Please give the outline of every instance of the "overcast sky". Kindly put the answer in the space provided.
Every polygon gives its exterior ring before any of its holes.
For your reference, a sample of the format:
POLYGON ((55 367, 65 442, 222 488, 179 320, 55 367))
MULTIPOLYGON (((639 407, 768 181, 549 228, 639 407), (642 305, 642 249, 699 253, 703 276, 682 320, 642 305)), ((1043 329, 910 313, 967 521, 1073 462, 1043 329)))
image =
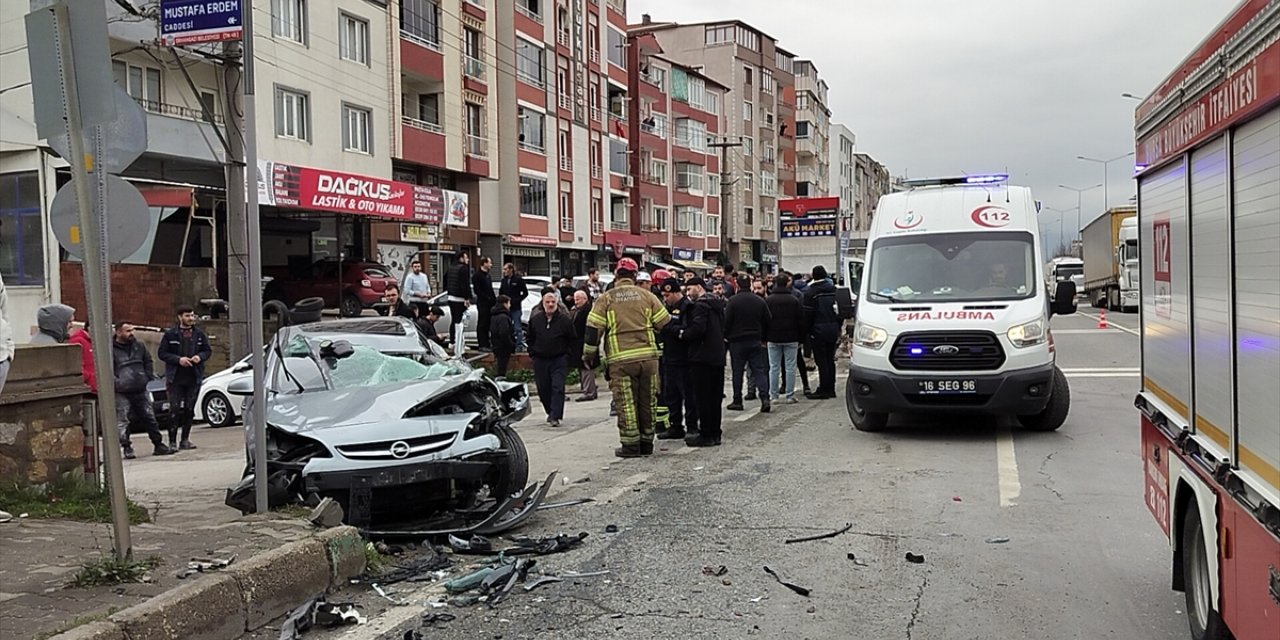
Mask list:
MULTIPOLYGON (((1199 0, 1171 3, 1166 0, 989 0, 970 2, 903 0, 891 2, 864 0, 628 0, 628 18, 634 24, 647 12, 656 21, 694 22, 738 18, 777 39, 782 47, 814 62, 830 88, 831 120, 845 124, 856 134, 858 151, 870 154, 894 174, 920 177, 1009 170, 1012 182, 1029 186, 1046 207, 1074 210, 1066 215, 1067 237, 1075 224, 1076 194, 1056 186, 1090 187, 1103 182, 1103 165, 1076 160, 1078 154, 1106 160, 1133 151, 1133 101, 1120 96, 1127 92, 1145 97, 1235 6, 1238 0, 1199 0)), ((1124 205, 1135 192, 1131 160, 1109 164, 1108 199, 1113 206, 1124 205)), ((1085 223, 1103 211, 1102 188, 1082 194, 1085 223)), ((1058 212, 1043 215, 1050 247, 1056 244, 1058 212)))

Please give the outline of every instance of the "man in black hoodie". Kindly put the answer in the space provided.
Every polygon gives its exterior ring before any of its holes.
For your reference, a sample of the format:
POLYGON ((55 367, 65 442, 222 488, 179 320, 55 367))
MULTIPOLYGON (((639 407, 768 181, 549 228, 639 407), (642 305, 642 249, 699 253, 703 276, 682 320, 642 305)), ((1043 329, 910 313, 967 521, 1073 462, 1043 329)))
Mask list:
POLYGON ((154 455, 170 455, 177 451, 164 445, 147 388, 148 383, 155 378, 152 358, 146 347, 137 341, 134 335, 134 326, 129 323, 119 323, 116 327, 112 347, 117 421, 123 453, 126 459, 135 459, 135 455, 129 434, 130 414, 146 426, 148 436, 154 446, 154 455))
POLYGON ((804 294, 803 303, 807 333, 811 343, 812 355, 819 373, 819 383, 813 393, 805 395, 811 399, 826 399, 835 398, 835 355, 840 331, 841 321, 836 308, 836 288, 822 265, 813 267, 811 282, 804 294))
POLYGON ((694 447, 720 446, 722 437, 722 419, 721 404, 724 388, 725 347, 723 326, 725 313, 725 299, 706 294, 704 280, 695 277, 685 283, 687 295, 693 300, 687 324, 678 332, 677 337, 689 346, 689 373, 693 381, 693 390, 699 418, 699 436, 685 439, 688 445, 694 447))
POLYGON ((679 440, 687 437, 696 438, 699 433, 698 411, 693 390, 693 377, 689 369, 689 357, 690 345, 680 339, 679 335, 689 321, 693 302, 683 294, 683 283, 675 278, 667 278, 660 285, 660 291, 671 320, 662 330, 662 351, 660 381, 662 388, 661 397, 667 403, 669 428, 657 434, 657 438, 663 440, 679 440))
POLYGON ((782 381, 782 386, 777 388, 777 392, 773 397, 784 403, 791 404, 796 403, 795 389, 796 358, 802 338, 803 316, 803 308, 801 302, 792 289, 790 276, 784 273, 778 275, 774 280, 774 287, 766 298, 766 303, 772 315, 770 329, 766 336, 768 347, 770 366, 769 383, 771 387, 782 381))
POLYGON ((479 351, 492 351, 489 334, 493 307, 497 303, 490 272, 492 265, 492 259, 482 256, 479 260, 479 267, 472 277, 473 294, 477 308, 477 322, 476 331, 479 351))
POLYGON ((525 340, 523 329, 523 304, 529 294, 526 283, 521 275, 517 272, 513 263, 508 262, 503 266, 501 282, 499 288, 499 294, 508 296, 511 301, 509 314, 516 332, 517 350, 523 347, 525 340))
POLYGON ((505 295, 499 295, 491 311, 490 342, 495 358, 496 366, 496 377, 506 378, 510 356, 515 352, 517 345, 516 332, 509 313, 512 299, 505 295))
POLYGON ((455 354, 460 354, 465 351, 465 342, 463 336, 463 329, 466 312, 471 303, 473 296, 469 254, 467 250, 463 249, 457 252, 457 262, 450 268, 446 274, 444 283, 451 316, 450 340, 454 345, 455 354))
POLYGON ((761 412, 768 413, 771 409, 771 404, 768 380, 768 356, 764 340, 770 329, 771 313, 764 299, 748 290, 730 297, 726 305, 724 328, 724 337, 728 341, 732 370, 733 400, 726 409, 737 411, 743 410, 743 375, 746 368, 750 368, 750 397, 758 396, 761 401, 761 412))

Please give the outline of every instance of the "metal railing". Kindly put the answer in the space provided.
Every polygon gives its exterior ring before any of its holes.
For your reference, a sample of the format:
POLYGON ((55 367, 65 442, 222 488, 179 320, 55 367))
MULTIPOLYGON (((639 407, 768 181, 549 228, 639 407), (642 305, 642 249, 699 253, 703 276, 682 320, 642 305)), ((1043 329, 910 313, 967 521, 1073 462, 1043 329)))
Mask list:
MULTIPOLYGON (((146 112, 197 121, 207 122, 204 111, 198 108, 192 108, 149 100, 135 98, 136 101, 146 112)), ((210 114, 214 123, 223 124, 223 117, 215 112, 210 114)))
POLYGON ((488 141, 485 137, 468 134, 466 137, 466 154, 473 157, 480 158, 488 158, 488 141))
POLYGON ((407 116, 402 116, 402 124, 406 126, 424 131, 440 134, 444 133, 443 127, 439 124, 407 116))
POLYGON ((600 54, 598 49, 590 49, 589 56, 590 62, 598 64, 600 61, 600 54))
POLYGON ((478 7, 485 8, 485 0, 464 0, 478 7))
POLYGON ((571 36, 569 32, 564 30, 559 30, 557 33, 557 42, 561 45, 567 47, 571 47, 571 36))
POLYGON ((519 141, 518 145, 520 149, 537 153, 545 153, 545 148, 543 145, 539 145, 523 141, 519 141))
POLYGON ((439 52, 443 51, 438 39, 438 34, 434 40, 426 37, 417 35, 402 29, 400 30, 401 37, 424 47, 439 52))
POLYGON ((539 14, 533 11, 525 5, 517 1, 516 5, 517 11, 540 24, 543 23, 543 17, 539 14))
POLYGON ((560 108, 568 110, 572 108, 572 97, 568 94, 564 93, 560 93, 558 96, 558 103, 560 108))
POLYGON ((624 109, 620 110, 615 110, 611 107, 609 111, 609 116, 611 120, 616 120, 625 121, 627 117, 624 109))
POLYGON ((592 165, 590 169, 590 174, 592 179, 601 179, 602 175, 602 170, 600 166, 596 166, 592 165))
POLYGON ((592 221, 591 226, 593 235, 601 235, 603 232, 603 224, 602 220, 597 219, 592 221))
POLYGON ((538 88, 545 88, 545 80, 533 76, 527 72, 522 70, 517 70, 517 76, 521 81, 538 88))
POLYGON ((463 56, 463 71, 465 75, 483 81, 485 78, 486 65, 482 60, 469 56, 463 56))
POLYGON ((563 171, 571 171, 573 167, 573 162, 572 157, 568 156, 561 155, 559 158, 559 168, 563 171))
POLYGON ((610 222, 610 226, 611 230, 618 231, 630 231, 630 226, 628 221, 624 220, 620 221, 614 220, 610 222))
POLYGON ((590 118, 594 121, 598 122, 602 120, 602 111, 600 107, 596 106, 592 106, 590 109, 590 118))
POLYGON ((647 73, 641 73, 641 79, 645 82, 659 88, 662 88, 662 83, 651 75, 647 73))

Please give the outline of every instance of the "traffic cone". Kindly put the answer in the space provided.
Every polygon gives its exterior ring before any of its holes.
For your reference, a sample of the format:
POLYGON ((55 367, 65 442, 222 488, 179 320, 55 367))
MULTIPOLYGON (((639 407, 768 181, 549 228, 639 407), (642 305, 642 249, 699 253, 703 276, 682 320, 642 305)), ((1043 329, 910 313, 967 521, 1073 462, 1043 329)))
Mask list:
POLYGON ((1098 329, 1108 329, 1108 325, 1106 317, 1106 308, 1100 310, 1099 320, 1097 326, 1098 329))

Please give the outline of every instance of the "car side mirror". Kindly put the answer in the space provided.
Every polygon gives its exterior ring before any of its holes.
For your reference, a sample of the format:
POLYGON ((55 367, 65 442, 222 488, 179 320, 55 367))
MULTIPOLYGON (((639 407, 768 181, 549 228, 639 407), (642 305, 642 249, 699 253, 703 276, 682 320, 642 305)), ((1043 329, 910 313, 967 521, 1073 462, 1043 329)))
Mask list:
POLYGON ((232 395, 239 396, 252 396, 254 391, 253 386, 253 380, 242 378, 231 382, 227 387, 227 392, 232 395))
POLYGON ((251 363, 247 362, 236 364, 232 369, 232 373, 242 373, 246 371, 250 371, 252 367, 251 363))
POLYGON ((1053 303, 1051 309, 1054 314, 1059 315, 1069 315, 1074 314, 1077 310, 1077 306, 1075 301, 1076 293, 1076 288, 1075 283, 1068 279, 1057 282, 1053 303))

